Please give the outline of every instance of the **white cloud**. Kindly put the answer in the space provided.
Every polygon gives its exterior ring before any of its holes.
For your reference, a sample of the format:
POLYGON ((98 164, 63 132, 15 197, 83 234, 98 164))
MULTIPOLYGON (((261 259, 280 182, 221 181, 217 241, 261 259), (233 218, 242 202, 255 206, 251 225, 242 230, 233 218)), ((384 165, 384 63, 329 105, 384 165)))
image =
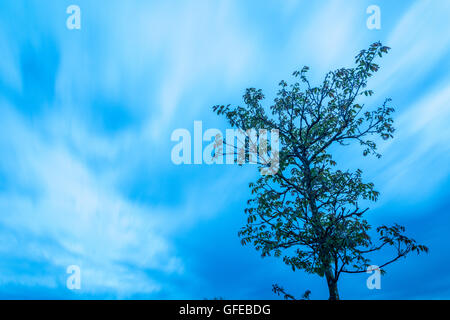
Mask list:
POLYGON ((389 36, 385 44, 393 48, 383 61, 382 64, 382 71, 372 80, 372 84, 376 89, 377 93, 383 95, 392 88, 406 87, 418 81, 438 62, 449 53, 450 45, 450 34, 448 31, 448 18, 450 14, 450 2, 446 1, 435 1, 426 0, 422 1, 415 1, 411 7, 401 18, 389 36))
MULTIPOLYGON (((171 274, 182 272, 183 267, 181 261, 177 258, 164 230, 164 224, 170 224, 173 217, 160 209, 138 206, 129 201, 108 185, 98 175, 75 156, 63 145, 54 145, 51 137, 43 137, 39 130, 35 130, 17 114, 3 103, 2 110, 0 146, 8 155, 3 158, 2 168, 11 183, 8 190, 0 194, 0 223, 18 234, 29 234, 31 241, 35 237, 44 236, 58 244, 62 249, 56 251, 44 244, 36 244, 30 241, 18 243, 13 250, 5 250, 11 254, 22 252, 29 259, 44 259, 61 268, 62 273, 68 265, 80 263, 85 276, 83 289, 87 292, 97 292, 108 287, 121 295, 136 293, 144 289, 146 294, 159 287, 153 279, 148 278, 142 270, 151 269, 171 274), (123 264, 129 264, 142 271, 132 274, 123 264)), ((15 283, 24 279, 9 279, 15 283)))
MULTIPOLYGON (((242 168, 234 168, 240 171, 239 178, 226 172, 207 181, 193 181, 182 196, 183 202, 179 205, 154 206, 135 203, 120 192, 117 185, 128 171, 128 165, 107 167, 99 171, 89 164, 89 159, 98 157, 103 164, 116 159, 129 148, 129 140, 138 145, 145 145, 141 130, 126 132, 127 139, 108 139, 99 136, 74 121, 69 130, 57 124, 56 118, 68 118, 67 114, 51 113, 38 123, 27 120, 3 100, 0 105, 2 116, 0 120, 0 147, 3 151, 0 172, 8 178, 8 189, 0 191, 0 226, 13 231, 1 241, 0 252, 9 257, 34 261, 45 261, 62 272, 44 276, 40 273, 3 275, 0 279, 4 284, 37 285, 52 288, 63 285, 61 278, 65 279, 65 268, 71 264, 80 265, 82 272, 82 289, 84 293, 99 294, 103 292, 123 299, 134 294, 150 294, 164 288, 165 284, 146 274, 146 269, 176 276, 184 273, 184 265, 171 241, 171 237, 180 230, 194 226, 200 219, 209 219, 242 194, 232 192, 224 195, 223 190, 233 190, 233 186, 249 179, 255 171, 242 172, 242 168)), ((152 167, 160 173, 154 178, 159 179, 163 176, 162 167, 152 167)), ((128 154, 128 158, 139 158, 142 154, 128 154)))
POLYGON ((365 25, 358 26, 359 18, 365 14, 365 9, 360 2, 354 1, 350 4, 346 1, 333 0, 321 3, 315 7, 308 3, 304 3, 302 8, 298 11, 302 14, 289 42, 288 52, 293 50, 297 55, 300 62, 303 61, 304 65, 314 66, 314 69, 320 74, 328 71, 331 69, 344 66, 346 62, 353 63, 353 57, 357 51, 361 49, 360 44, 367 45, 361 41, 365 25))
POLYGON ((381 151, 385 156, 384 161, 392 161, 382 175, 385 184, 383 193, 402 197, 403 201, 424 201, 431 195, 436 193, 436 188, 447 179, 450 173, 450 159, 449 155, 450 147, 448 143, 450 139, 450 129, 448 125, 450 117, 450 82, 446 80, 425 95, 410 107, 400 114, 396 121, 397 130, 395 139, 383 147, 381 151))

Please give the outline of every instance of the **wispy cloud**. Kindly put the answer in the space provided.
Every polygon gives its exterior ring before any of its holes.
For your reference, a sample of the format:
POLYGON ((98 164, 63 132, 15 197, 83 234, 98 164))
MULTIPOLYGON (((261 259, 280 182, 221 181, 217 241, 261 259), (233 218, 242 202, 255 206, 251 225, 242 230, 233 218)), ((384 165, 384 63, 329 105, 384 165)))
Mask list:
MULTIPOLYGON (((441 184, 448 183, 448 158, 450 83, 437 70, 440 62, 446 63, 450 44, 447 19, 450 8, 446 1, 415 1, 405 12, 401 11, 393 29, 370 33, 365 26, 366 8, 362 1, 337 1, 320 2, 296 1, 257 3, 234 1, 162 2, 110 1, 103 3, 79 0, 82 11, 82 30, 69 32, 65 27, 65 3, 50 1, 7 1, 1 4, 0 21, 0 192, 0 289, 16 285, 19 295, 32 287, 39 292, 59 291, 54 295, 66 297, 65 267, 78 263, 82 270, 82 289, 78 297, 115 297, 154 296, 199 298, 200 287, 191 290, 194 281, 218 296, 236 280, 236 271, 256 267, 260 271, 240 276, 251 287, 239 291, 271 298, 270 285, 278 273, 295 282, 296 275, 286 274, 283 265, 265 266, 249 247, 240 250, 236 233, 246 198, 247 184, 256 174, 251 168, 193 166, 177 167, 170 162, 170 132, 179 125, 190 126, 195 119, 222 125, 211 112, 211 105, 239 101, 245 86, 270 87, 269 96, 274 94, 276 82, 304 64, 312 66, 315 75, 333 68, 350 65, 356 52, 369 44, 372 37, 378 36, 394 49, 382 63, 382 71, 372 84, 378 94, 392 96, 398 103, 397 136, 383 151, 385 157, 371 168, 387 202, 426 192, 439 198, 441 184), (221 267, 221 281, 213 281, 217 276, 209 265, 221 267), (189 242, 198 246, 209 244, 196 251, 184 244, 189 242), (180 288, 183 281, 192 285, 180 288)), ((382 6, 382 15, 391 8, 398 10, 397 3, 382 6)), ((415 197, 431 204, 430 197, 415 197)))
POLYGON ((391 160, 384 175, 386 188, 386 194, 393 194, 400 195, 411 200, 424 201, 438 189, 442 182, 447 181, 450 171, 450 161, 449 154, 450 148, 447 142, 450 140, 450 131, 448 125, 448 119, 450 119, 450 83, 446 81, 428 92, 416 102, 405 110, 397 119, 397 131, 396 138, 384 148, 383 153, 387 154, 387 160, 391 160))
POLYGON ((450 3, 446 1, 438 1, 438 2, 426 0, 413 2, 407 12, 403 14, 398 21, 385 42, 392 50, 383 63, 383 70, 372 83, 378 88, 378 93, 385 94, 395 88, 401 88, 404 90, 410 86, 422 81, 424 76, 431 72, 437 63, 442 63, 442 59, 448 55, 450 47, 450 34, 447 32, 448 28, 448 17, 450 13, 450 3))
MULTIPOLYGON (((28 128, 20 116, 2 105, 2 131, 1 148, 10 155, 2 160, 2 171, 9 184, 0 196, 1 224, 20 235, 29 234, 14 250, 7 253, 9 255, 26 252, 29 260, 48 259, 63 272, 70 264, 81 264, 86 293, 110 289, 123 295, 142 292, 149 293, 159 288, 154 280, 147 277, 143 271, 139 274, 130 275, 123 264, 129 264, 139 268, 160 270, 165 273, 182 272, 182 266, 161 229, 164 223, 170 223, 171 215, 156 208, 144 207, 134 204, 126 199, 109 186, 104 184, 104 179, 86 166, 63 145, 53 143, 52 138, 41 136, 39 132, 28 128), (44 236, 58 244, 59 251, 55 251, 48 247, 40 247, 35 244, 32 236, 44 236)), ((13 277, 10 281, 16 281, 13 277)))

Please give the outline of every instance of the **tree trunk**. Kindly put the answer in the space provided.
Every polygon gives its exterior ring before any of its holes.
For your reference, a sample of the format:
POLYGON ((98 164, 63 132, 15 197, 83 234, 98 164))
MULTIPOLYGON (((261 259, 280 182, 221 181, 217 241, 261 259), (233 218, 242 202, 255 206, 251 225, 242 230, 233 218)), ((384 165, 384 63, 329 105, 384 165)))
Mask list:
MULTIPOLYGON (((329 300, 339 300, 339 297, 337 285, 337 279, 335 279, 331 265, 327 262, 323 261, 325 266, 327 266, 325 273, 328 287, 329 291, 329 300)), ((308 163, 305 167, 305 171, 304 169, 307 185, 307 191, 309 203, 311 210, 312 214, 312 218, 318 217, 319 213, 316 204, 316 200, 314 195, 312 191, 311 178, 311 170, 308 163)))
POLYGON ((333 277, 331 268, 328 268, 325 273, 328 287, 329 291, 329 300, 339 300, 339 295, 338 291, 337 282, 333 277))

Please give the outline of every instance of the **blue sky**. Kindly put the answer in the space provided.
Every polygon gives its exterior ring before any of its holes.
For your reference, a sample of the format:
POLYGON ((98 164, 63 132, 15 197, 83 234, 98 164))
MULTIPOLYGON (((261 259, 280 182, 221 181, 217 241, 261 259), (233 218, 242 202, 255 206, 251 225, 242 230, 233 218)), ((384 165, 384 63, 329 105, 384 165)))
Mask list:
MULTIPOLYGON (((227 128, 225 120, 216 116, 210 108, 216 104, 240 104, 245 87, 263 88, 269 104, 281 79, 291 80, 291 72, 307 64, 316 82, 327 70, 351 65, 356 53, 378 39, 393 49, 381 63, 382 69, 370 84, 376 94, 371 102, 374 106, 386 97, 393 98, 397 131, 394 139, 381 147, 383 158, 366 160, 343 153, 337 156, 342 164, 363 169, 366 178, 374 181, 382 196, 367 216, 373 224, 397 222, 406 225, 409 234, 431 248, 427 256, 413 256, 387 268, 380 291, 366 289, 367 274, 344 277, 339 285, 342 299, 450 299, 450 278, 445 267, 450 261, 449 244, 450 212, 450 125, 450 36, 449 29, 450 1, 444 0, 390 1, 289 1, 99 1, 5 0, 0 6, 0 298, 123 299, 200 299, 220 296, 229 299, 272 299, 271 285, 277 282, 295 295, 311 289, 313 299, 328 298, 324 279, 289 270, 279 259, 262 259, 252 247, 241 247, 236 231, 246 222, 243 210, 249 194, 247 184, 259 174, 255 167, 174 165, 170 159, 172 131, 178 128, 193 129, 193 121, 202 120, 204 128, 227 128), (81 30, 66 29, 66 8, 73 3, 81 7, 81 30), (79 264, 82 277, 81 290, 66 289, 66 267, 79 264), (381 8, 381 30, 368 30, 366 8, 375 4, 381 8)), ((381 263, 388 253, 377 257, 381 263)))

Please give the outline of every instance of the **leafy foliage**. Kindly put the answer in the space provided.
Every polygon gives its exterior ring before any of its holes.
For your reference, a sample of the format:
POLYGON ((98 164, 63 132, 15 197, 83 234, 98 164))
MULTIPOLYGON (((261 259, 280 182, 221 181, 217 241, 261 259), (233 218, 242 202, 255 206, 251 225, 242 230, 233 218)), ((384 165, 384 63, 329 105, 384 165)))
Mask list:
POLYGON ((303 293, 301 298, 299 299, 296 298, 292 295, 286 292, 285 289, 277 284, 274 284, 272 288, 272 290, 275 294, 279 295, 283 295, 283 298, 286 300, 310 300, 311 291, 309 290, 307 290, 303 293))

